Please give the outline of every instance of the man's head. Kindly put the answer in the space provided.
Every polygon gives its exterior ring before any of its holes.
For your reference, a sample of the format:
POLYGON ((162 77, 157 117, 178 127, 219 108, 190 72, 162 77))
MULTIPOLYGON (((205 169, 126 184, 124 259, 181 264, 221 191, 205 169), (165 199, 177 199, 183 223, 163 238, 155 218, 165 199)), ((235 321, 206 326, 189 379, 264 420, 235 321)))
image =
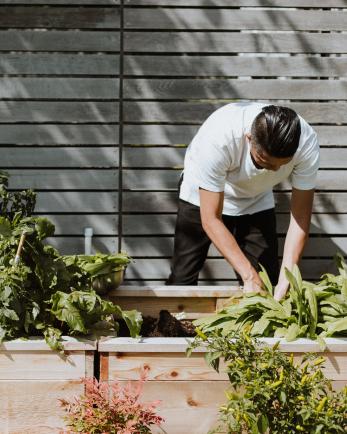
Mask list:
POLYGON ((261 168, 265 168, 271 170, 277 170, 283 165, 288 163, 293 157, 298 147, 300 138, 301 131, 300 120, 297 114, 289 108, 285 107, 271 105, 263 107, 262 111, 257 115, 253 122, 251 129, 251 134, 246 134, 251 143, 251 153, 254 163, 261 168))

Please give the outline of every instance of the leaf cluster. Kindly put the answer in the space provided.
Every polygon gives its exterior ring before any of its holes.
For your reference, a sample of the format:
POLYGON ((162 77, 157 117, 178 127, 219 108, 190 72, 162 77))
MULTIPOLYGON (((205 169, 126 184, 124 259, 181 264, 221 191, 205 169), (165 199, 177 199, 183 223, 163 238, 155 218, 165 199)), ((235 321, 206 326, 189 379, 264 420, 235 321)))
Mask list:
POLYGON ((219 424, 211 433, 221 432, 231 434, 257 434, 262 433, 281 434, 285 433, 292 434, 302 433, 311 434, 335 434, 347 432, 347 388, 339 392, 333 392, 330 381, 326 379, 322 371, 321 367, 325 359, 314 354, 307 354, 300 363, 295 364, 293 354, 289 356, 278 349, 278 343, 273 347, 261 345, 255 338, 251 338, 246 329, 242 333, 231 332, 226 336, 222 335, 221 330, 216 330, 205 334, 199 330, 198 335, 189 348, 188 355, 197 347, 205 347, 207 352, 205 358, 208 364, 219 372, 221 359, 224 363, 223 368, 229 377, 230 389, 226 392, 227 402, 220 407, 220 413, 219 424))
POLYGON ((266 295, 251 294, 244 297, 235 297, 231 299, 229 304, 216 314, 196 320, 194 324, 206 332, 214 330, 219 330, 226 335, 233 330, 242 330, 246 327, 251 327, 251 335, 268 337, 272 336, 283 337, 289 342, 299 337, 306 337, 318 340, 324 348, 324 337, 333 336, 347 336, 347 267, 341 255, 337 255, 338 275, 327 274, 323 275, 320 281, 316 283, 304 281, 297 266, 292 271, 286 270, 286 275, 290 285, 287 297, 279 302, 273 298, 273 288, 264 268, 260 274, 266 290, 266 295))
POLYGON ((0 218, 0 341, 35 335, 43 335, 50 346, 54 349, 61 349, 60 338, 61 334, 88 334, 95 330, 104 329, 116 332, 118 324, 114 317, 124 318, 130 330, 131 336, 138 336, 142 320, 140 313, 136 311, 122 311, 119 306, 100 298, 93 289, 90 275, 77 263, 67 263, 54 247, 44 243, 45 238, 54 235, 54 226, 48 219, 37 217, 23 217, 23 212, 17 212, 11 220, 4 216, 0 218), (21 260, 19 264, 15 264, 14 260, 20 237, 24 231, 26 236, 21 255, 21 260))

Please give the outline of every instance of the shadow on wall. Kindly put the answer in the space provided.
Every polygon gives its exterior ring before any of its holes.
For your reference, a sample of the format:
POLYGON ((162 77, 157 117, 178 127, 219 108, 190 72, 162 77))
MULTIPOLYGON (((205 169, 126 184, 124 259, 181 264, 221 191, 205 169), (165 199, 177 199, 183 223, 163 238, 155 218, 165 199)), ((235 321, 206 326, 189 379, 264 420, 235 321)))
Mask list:
MULTIPOLYGON (((311 20, 304 17, 311 11, 259 10, 228 8, 125 8, 126 28, 124 34, 124 95, 123 218, 123 244, 138 261, 131 268, 130 280, 163 280, 167 277, 173 242, 173 231, 177 206, 175 191, 186 146, 207 116, 218 107, 235 100, 254 100, 271 101, 291 106, 314 124, 340 124, 346 120, 337 100, 346 101, 346 80, 324 80, 324 84, 311 78, 346 77, 346 59, 342 57, 327 58, 321 55, 334 47, 335 52, 345 52, 346 35, 339 32, 344 14, 333 12, 334 33, 327 33, 331 20, 320 20, 315 16, 324 12, 315 10, 311 20), (311 31, 314 24, 323 26, 321 31, 311 31)), ((111 53, 110 39, 119 33, 110 30, 108 39, 100 32, 94 32, 93 46, 96 54, 26 53, 4 56, 0 62, 1 74, 12 74, 0 79, 0 111, 2 119, 0 142, 5 151, 2 165, 11 169, 11 188, 33 187, 39 191, 37 212, 48 215, 56 224, 58 237, 53 242, 65 253, 83 251, 83 227, 94 227, 96 250, 114 250, 117 246, 118 154, 115 146, 118 142, 118 72, 117 53, 111 53), (34 72, 46 75, 33 78, 34 72), (63 77, 46 76, 54 73, 63 77)), ((311 244, 306 255, 307 270, 319 274, 326 271, 336 250, 347 251, 343 233, 344 215, 339 213, 347 213, 345 193, 318 193, 319 209, 313 219, 311 244)), ((29 51, 35 45, 38 34, 21 32, 19 44, 29 51)), ((74 32, 66 46, 76 51, 84 51, 75 38, 88 38, 88 32, 74 32)), ((219 268, 213 261, 204 268, 204 279, 214 279, 219 268)), ((278 194, 280 210, 288 210, 288 198, 278 194)), ((280 232, 285 233, 285 214, 280 218, 280 232)), ((222 278, 229 278, 225 268, 221 272, 222 278)), ((55 48, 64 52, 65 42, 55 48)), ((66 40, 66 32, 60 32, 59 38, 66 40)))

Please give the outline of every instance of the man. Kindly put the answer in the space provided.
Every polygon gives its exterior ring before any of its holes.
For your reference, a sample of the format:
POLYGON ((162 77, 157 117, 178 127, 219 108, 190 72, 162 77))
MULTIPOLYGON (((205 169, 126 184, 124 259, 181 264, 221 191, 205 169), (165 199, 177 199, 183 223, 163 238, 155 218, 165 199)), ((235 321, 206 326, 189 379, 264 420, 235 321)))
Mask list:
POLYGON ((316 133, 308 123, 289 108, 257 103, 230 103, 213 112, 200 128, 187 149, 180 188, 178 212, 175 233, 174 251, 171 272, 166 285, 197 285, 199 272, 205 261, 211 241, 236 272, 245 292, 260 292, 262 284, 258 272, 260 263, 265 267, 275 288, 275 299, 284 298, 289 285, 285 276, 285 268, 292 269, 299 261, 309 233, 315 184, 319 163, 319 146, 316 133), (285 241, 282 266, 278 265, 278 247, 272 187, 288 178, 292 186, 290 222, 285 241))

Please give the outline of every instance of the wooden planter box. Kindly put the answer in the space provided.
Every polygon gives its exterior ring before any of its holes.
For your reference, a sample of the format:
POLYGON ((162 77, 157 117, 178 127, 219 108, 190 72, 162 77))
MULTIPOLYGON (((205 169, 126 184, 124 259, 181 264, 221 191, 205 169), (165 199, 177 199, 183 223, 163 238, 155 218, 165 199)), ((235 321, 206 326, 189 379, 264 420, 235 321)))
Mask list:
POLYGON ((63 398, 69 399, 84 392, 84 387, 80 382, 80 377, 93 376, 94 353, 96 349, 96 341, 80 340, 64 336, 64 356, 51 350, 42 339, 22 340, 16 340, 3 343, 0 348, 0 432, 4 434, 43 433, 41 434, 57 433, 64 428, 63 415, 58 399, 63 398))
POLYGON ((214 313, 216 309, 220 309, 225 301, 233 295, 239 294, 241 290, 237 287, 225 286, 151 286, 144 287, 136 286, 121 286, 120 288, 108 294, 108 298, 125 310, 138 309, 143 315, 158 316, 160 310, 165 309, 174 314, 180 313, 184 312, 187 319, 194 319, 214 313))
MULTIPOLYGON (((216 421, 218 413, 218 405, 225 402, 224 390, 230 385, 224 372, 222 366, 220 374, 208 368, 202 356, 202 352, 197 352, 188 358, 184 355, 187 344, 187 338, 144 338, 140 340, 128 338, 110 338, 99 342, 98 349, 100 353, 100 378, 104 381, 116 380, 123 381, 138 379, 141 367, 149 367, 149 381, 145 384, 143 400, 162 400, 159 412, 166 420, 163 428, 170 434, 206 434, 216 421)), ((325 367, 326 376, 333 380, 334 388, 340 390, 347 382, 347 339, 327 339, 327 350, 322 354, 328 358, 325 367)), ((281 340, 280 350, 290 353, 294 353, 295 359, 299 359, 305 352, 320 352, 318 344, 307 339, 300 339, 291 343, 281 340)), ((272 345, 279 339, 269 338, 263 338, 267 344, 272 345)))

